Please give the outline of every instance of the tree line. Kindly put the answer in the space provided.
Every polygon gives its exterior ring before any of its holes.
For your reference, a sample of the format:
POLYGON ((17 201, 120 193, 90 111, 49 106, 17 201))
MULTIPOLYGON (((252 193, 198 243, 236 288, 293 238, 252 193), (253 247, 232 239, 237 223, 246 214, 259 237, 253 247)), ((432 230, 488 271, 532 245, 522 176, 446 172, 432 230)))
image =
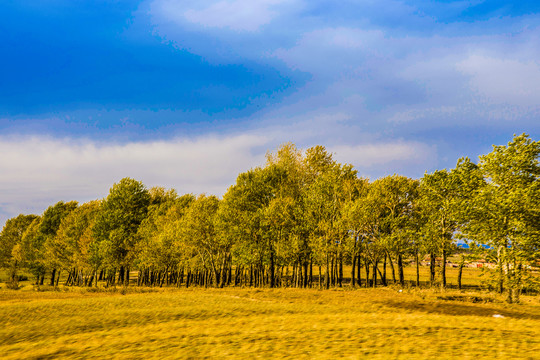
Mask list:
MULTIPOLYGON (((494 146, 491 153, 479 157, 477 164, 466 158, 459 159, 455 168, 426 173, 420 180, 394 174, 371 181, 358 175, 352 165, 338 163, 322 145, 302 151, 289 142, 267 155, 266 164, 241 173, 222 199, 212 195, 178 195, 176 191, 157 187, 148 189, 140 182, 126 177, 113 185, 106 198, 81 204, 61 201, 47 208, 41 216, 22 214, 7 221, 0 235, 0 265, 9 271, 9 286, 17 287, 18 273, 23 269, 33 273, 37 284, 43 284, 46 276, 50 285, 57 285, 63 272, 66 285, 96 286, 99 280, 107 285, 128 285, 131 272, 138 271, 137 284, 141 286, 195 286, 314 287, 327 288, 344 285, 346 275, 350 286, 372 287, 394 283, 405 285, 404 266, 411 259, 416 265, 416 286, 420 285, 419 264, 425 255, 430 257, 430 283, 447 286, 446 259, 457 251, 456 239, 480 248, 496 262, 495 281, 497 291, 507 293, 508 302, 518 301, 523 286, 536 279, 529 270, 540 260, 540 143, 522 133, 504 146, 494 146), (344 266, 352 270, 344 276, 344 266), (442 258, 438 270, 435 262, 442 258)), ((458 284, 461 289, 461 274, 468 254, 461 253, 458 284)))

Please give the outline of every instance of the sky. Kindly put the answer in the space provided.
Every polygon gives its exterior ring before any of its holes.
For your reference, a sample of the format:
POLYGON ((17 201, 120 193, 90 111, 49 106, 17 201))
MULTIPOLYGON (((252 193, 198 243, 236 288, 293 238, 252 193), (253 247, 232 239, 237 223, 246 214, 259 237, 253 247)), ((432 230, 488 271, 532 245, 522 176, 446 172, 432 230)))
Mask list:
POLYGON ((0 2, 0 224, 20 213, 40 213, 59 200, 83 202, 106 197, 110 187, 124 177, 136 178, 148 187, 162 186, 186 193, 223 195, 239 173, 265 163, 265 153, 288 141, 303 149, 322 144, 338 161, 354 165, 360 175, 372 179, 396 173, 414 178, 439 169, 454 167, 459 157, 468 156, 474 161, 491 150, 493 144, 504 145, 516 134, 526 133, 538 141, 540 133, 540 2, 489 0, 451 1, 374 0, 340 1, 296 0, 34 0, 4 0, 0 2))

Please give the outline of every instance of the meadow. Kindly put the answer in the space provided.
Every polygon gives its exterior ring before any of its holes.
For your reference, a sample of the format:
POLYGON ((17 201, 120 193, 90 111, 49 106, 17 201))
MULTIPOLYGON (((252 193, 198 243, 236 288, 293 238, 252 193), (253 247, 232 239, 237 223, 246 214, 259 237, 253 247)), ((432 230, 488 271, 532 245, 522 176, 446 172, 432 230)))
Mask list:
POLYGON ((352 289, 348 287, 327 290, 282 288, 277 289, 229 288, 129 288, 94 289, 60 287, 56 290, 46 287, 37 288, 27 285, 19 291, 0 289, 0 358, 7 359, 91 358, 144 359, 176 358, 181 359, 219 358, 250 359, 254 358, 333 359, 339 358, 358 359, 538 359, 540 355, 540 300, 538 296, 522 296, 520 304, 507 304, 496 294, 479 291, 461 292, 454 290, 400 288, 352 289))

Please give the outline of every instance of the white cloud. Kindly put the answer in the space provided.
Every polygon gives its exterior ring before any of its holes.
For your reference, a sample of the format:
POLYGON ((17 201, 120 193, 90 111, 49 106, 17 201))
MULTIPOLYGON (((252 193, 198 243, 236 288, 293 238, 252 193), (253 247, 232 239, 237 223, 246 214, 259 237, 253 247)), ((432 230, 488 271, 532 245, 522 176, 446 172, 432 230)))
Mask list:
POLYGON ((190 6, 186 1, 170 0, 157 0, 152 3, 154 11, 164 18, 176 22, 185 22, 185 21, 209 28, 226 28, 237 31, 256 31, 262 26, 268 24, 280 14, 279 7, 288 2, 284 0, 237 0, 207 1, 197 4, 197 6, 190 6))
MULTIPOLYGON (((205 193, 222 195, 235 180, 238 174, 256 166, 263 165, 266 151, 275 149, 278 143, 294 140, 300 148, 306 148, 317 144, 316 138, 329 127, 340 127, 345 119, 338 114, 334 117, 322 117, 317 120, 323 128, 313 127, 305 137, 306 124, 301 122, 284 129, 279 125, 254 130, 251 134, 241 134, 225 136, 208 136, 192 139, 175 139, 166 141, 134 142, 123 144, 107 144, 86 140, 59 139, 36 136, 32 137, 0 137, 0 169, 0 225, 9 218, 21 213, 42 213, 46 207, 62 200, 66 201, 75 200, 82 202, 105 197, 111 185, 124 177, 130 177, 142 181, 147 187, 162 186, 175 189, 180 193, 205 193)), ((379 141, 350 144, 336 143, 327 146, 328 150, 336 153, 336 160, 353 164, 365 176, 416 171, 420 174, 433 163, 435 152, 433 148, 417 142, 395 141, 390 140, 383 142, 379 141)))
POLYGON ((343 145, 332 147, 331 150, 335 153, 335 157, 338 161, 355 165, 356 168, 363 169, 374 167, 384 167, 391 170, 391 165, 398 163, 406 163, 407 165, 416 164, 426 165, 428 163, 432 163, 435 157, 436 151, 434 147, 418 142, 395 141, 393 142, 380 142, 355 145, 343 145))
POLYGON ((285 62, 290 68, 304 71, 308 71, 315 75, 320 76, 323 74, 340 74, 346 68, 354 68, 360 65, 365 59, 365 55, 373 55, 379 52, 380 48, 384 40, 384 32, 377 30, 367 30, 356 28, 339 27, 337 28, 327 28, 319 29, 305 33, 292 48, 281 48, 274 51, 272 55, 285 62))
POLYGON ((163 186, 176 189, 180 193, 208 193, 220 195, 224 193, 229 185, 233 184, 239 173, 264 162, 267 138, 253 135, 237 135, 239 136, 221 137, 207 136, 192 140, 180 139, 168 141, 139 142, 124 144, 103 144, 87 141, 62 140, 39 137, 17 138, 0 138, 0 169, 0 225, 8 218, 21 213, 40 213, 48 206, 60 200, 73 200, 84 201, 105 197, 111 185, 124 177, 131 177, 141 181, 147 186, 163 186))
POLYGON ((469 76, 470 76, 470 85, 477 94, 489 103, 495 103, 531 107, 537 107, 540 102, 540 63, 536 60, 520 60, 508 58, 500 58, 476 54, 474 54, 457 64, 457 70, 469 76))

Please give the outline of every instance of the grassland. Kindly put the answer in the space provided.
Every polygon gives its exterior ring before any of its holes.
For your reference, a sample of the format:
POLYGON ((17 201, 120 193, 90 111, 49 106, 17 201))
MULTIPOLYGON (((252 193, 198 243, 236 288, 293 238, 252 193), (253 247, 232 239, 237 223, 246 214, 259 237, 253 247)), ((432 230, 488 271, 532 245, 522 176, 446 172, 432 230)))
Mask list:
POLYGON ((180 359, 213 358, 252 359, 257 358, 322 359, 348 358, 353 359, 538 359, 540 355, 540 301, 538 297, 523 296, 521 304, 507 305, 495 295, 487 293, 405 289, 390 288, 322 291, 311 289, 168 289, 146 290, 131 288, 116 291, 73 289, 39 292, 27 288, 17 291, 0 289, 0 357, 6 359, 94 358, 143 359, 176 358, 180 359))

